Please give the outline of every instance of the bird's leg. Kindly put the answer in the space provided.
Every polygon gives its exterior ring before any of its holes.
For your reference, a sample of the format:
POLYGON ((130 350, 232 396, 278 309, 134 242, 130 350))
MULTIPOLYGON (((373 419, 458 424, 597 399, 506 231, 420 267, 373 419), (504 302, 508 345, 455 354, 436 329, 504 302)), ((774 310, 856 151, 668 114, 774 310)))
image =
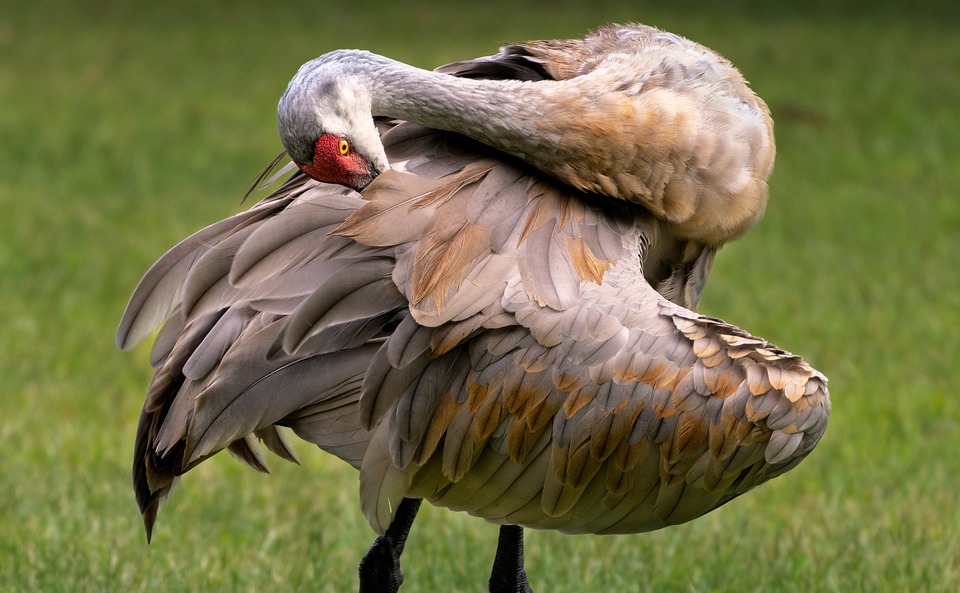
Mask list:
POLYGON ((404 498, 398 507, 393 520, 384 535, 377 538, 361 561, 359 568, 360 584, 359 593, 396 593, 403 581, 403 574, 400 568, 400 558, 408 535, 421 503, 421 499, 404 498))
POLYGON ((534 593, 528 583, 524 567, 523 536, 523 528, 518 525, 503 525, 500 529, 496 553, 489 583, 489 593, 534 593))

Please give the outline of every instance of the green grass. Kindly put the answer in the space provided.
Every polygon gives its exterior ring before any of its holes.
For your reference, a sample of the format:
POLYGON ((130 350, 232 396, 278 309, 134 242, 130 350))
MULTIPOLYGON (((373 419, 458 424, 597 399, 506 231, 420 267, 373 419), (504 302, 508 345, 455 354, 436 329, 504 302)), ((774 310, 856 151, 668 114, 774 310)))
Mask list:
MULTIPOLYGON (((663 2, 489 2, 477 7, 294 1, 269 10, 260 2, 187 3, 51 2, 16 0, 0 14, 0 455, 0 591, 356 591, 356 564, 373 537, 356 505, 357 475, 306 444, 298 447, 303 466, 273 463, 274 474, 264 478, 222 455, 188 474, 163 511, 151 546, 146 546, 128 479, 133 434, 150 371, 146 345, 128 354, 114 350, 113 334, 127 297, 147 265, 190 231, 238 210, 249 181, 280 149, 275 126, 275 101, 299 64, 331 48, 363 47, 426 67, 490 52, 505 41, 578 35, 601 22, 639 20, 685 34, 721 51, 738 65, 775 112, 779 151, 768 212, 758 228, 720 254, 702 308, 800 353, 830 376, 835 413, 823 443, 796 471, 691 524, 646 535, 603 538, 528 532, 528 569, 536 591, 815 591, 848 592, 955 591, 960 579, 960 402, 955 394, 960 378, 960 78, 957 10, 916 1, 902 14, 892 3, 859 2, 832 13, 828 3, 746 3, 704 10, 689 2, 669 10, 663 2)), ((495 544, 494 525, 429 507, 417 521, 405 557, 406 591, 483 591, 495 544)))

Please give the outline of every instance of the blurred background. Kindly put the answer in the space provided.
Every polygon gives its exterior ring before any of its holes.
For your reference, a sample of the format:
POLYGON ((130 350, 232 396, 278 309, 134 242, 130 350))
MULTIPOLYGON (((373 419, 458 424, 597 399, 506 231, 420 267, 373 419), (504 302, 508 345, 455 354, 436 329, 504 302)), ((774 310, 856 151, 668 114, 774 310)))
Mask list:
MULTIPOLYGON (((162 512, 148 548, 128 478, 134 430, 149 377, 148 344, 122 354, 112 339, 128 296, 149 264, 186 234, 248 206, 240 201, 255 175, 281 150, 276 130, 276 101, 300 64, 333 48, 363 47, 425 68, 493 52, 504 42, 579 36, 603 22, 639 21, 671 30, 714 48, 734 62, 774 111, 779 151, 766 218, 746 237, 720 252, 701 308, 800 354, 829 376, 834 410, 827 436, 798 469, 690 525, 644 535, 605 537, 528 533, 528 571, 536 591, 956 591, 960 580, 960 356, 960 8, 949 2, 730 2, 720 3, 550 0, 466 2, 299 1, 145 2, 4 0, 0 22, 0 591, 355 591, 357 563, 374 536, 358 510, 356 473, 300 442, 301 467, 273 459, 271 476, 258 475, 223 454, 187 475, 162 512)), ((406 551, 404 591, 484 591, 495 546, 496 526, 431 507, 420 515, 406 551)))

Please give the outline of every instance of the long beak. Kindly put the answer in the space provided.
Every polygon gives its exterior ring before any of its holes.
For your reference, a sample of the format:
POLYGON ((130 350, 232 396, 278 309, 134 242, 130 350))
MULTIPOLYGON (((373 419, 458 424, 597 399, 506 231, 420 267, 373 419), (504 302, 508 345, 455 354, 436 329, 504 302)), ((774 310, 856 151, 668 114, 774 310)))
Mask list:
POLYGON ((354 188, 360 193, 382 173, 379 169, 372 165, 371 166, 368 173, 357 179, 354 185, 354 188))

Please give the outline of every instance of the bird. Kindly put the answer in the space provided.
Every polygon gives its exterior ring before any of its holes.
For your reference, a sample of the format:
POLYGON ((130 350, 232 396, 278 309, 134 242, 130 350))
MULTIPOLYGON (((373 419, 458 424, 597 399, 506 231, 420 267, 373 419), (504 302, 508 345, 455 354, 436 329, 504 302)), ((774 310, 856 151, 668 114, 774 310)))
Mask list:
POLYGON ((334 50, 300 67, 278 104, 278 128, 285 151, 256 181, 281 186, 252 207, 202 229, 170 249, 145 274, 130 299, 116 335, 125 349, 157 331, 150 359, 155 368, 136 431, 133 468, 134 490, 150 540, 160 504, 183 474, 224 448, 259 471, 268 471, 261 445, 281 458, 296 461, 283 427, 359 470, 359 505, 377 537, 360 564, 360 591, 396 591, 404 580, 399 557, 422 500, 501 525, 489 591, 532 592, 523 563, 524 528, 595 534, 645 532, 693 520, 794 467, 812 451, 825 432, 831 407, 826 377, 800 357, 729 323, 696 312, 716 251, 757 223, 766 205, 775 148, 771 113, 730 62, 700 44, 646 24, 600 26, 581 39, 536 41, 504 46, 498 53, 427 71, 361 50, 334 50))

